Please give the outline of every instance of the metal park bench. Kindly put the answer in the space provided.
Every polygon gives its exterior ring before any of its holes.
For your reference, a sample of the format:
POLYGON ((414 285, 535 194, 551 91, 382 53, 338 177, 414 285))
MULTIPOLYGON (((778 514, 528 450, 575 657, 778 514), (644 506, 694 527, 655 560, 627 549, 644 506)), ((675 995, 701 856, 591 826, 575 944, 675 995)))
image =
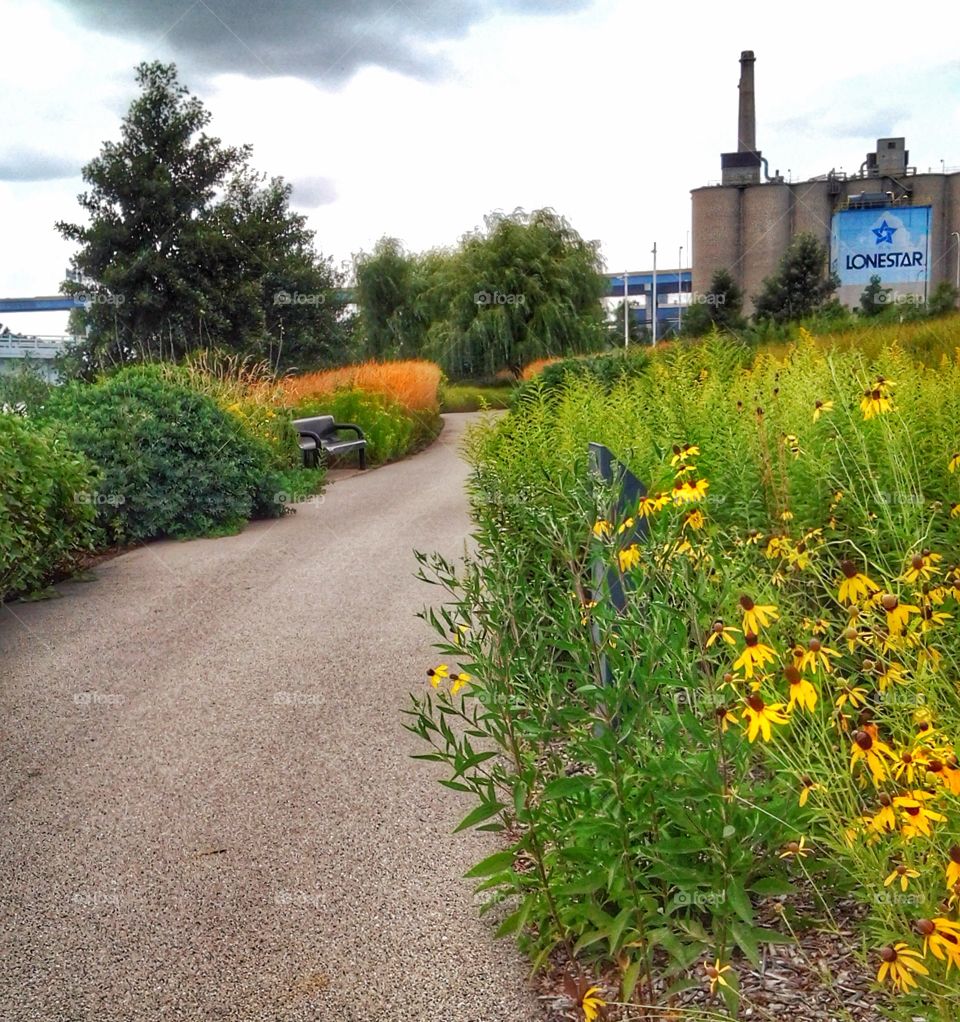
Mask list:
POLYGON ((362 430, 357 425, 335 422, 333 416, 317 416, 294 420, 293 424, 299 435, 299 445, 302 452, 305 466, 318 467, 321 451, 325 456, 346 454, 354 450, 358 451, 360 469, 366 469, 366 441, 362 430), (348 430, 356 433, 356 439, 344 439, 337 435, 340 430, 348 430))

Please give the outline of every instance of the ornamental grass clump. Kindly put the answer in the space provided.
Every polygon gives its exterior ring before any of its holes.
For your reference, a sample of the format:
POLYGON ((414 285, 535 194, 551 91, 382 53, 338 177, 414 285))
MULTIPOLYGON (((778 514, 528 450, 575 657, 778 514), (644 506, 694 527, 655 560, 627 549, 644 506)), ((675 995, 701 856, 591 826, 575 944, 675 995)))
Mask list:
POLYGON ((461 567, 422 555, 422 577, 440 586, 445 600, 426 614, 441 634, 442 663, 414 699, 407 725, 432 747, 423 756, 448 768, 447 785, 476 799, 463 824, 499 832, 503 847, 467 873, 509 906, 498 932, 516 935, 538 966, 561 965, 584 991, 599 983, 608 1004, 631 1003, 636 1017, 659 1017, 651 1006, 689 1004, 757 1015, 763 1006, 750 1001, 763 948, 794 940, 834 1017, 848 1018, 847 996, 804 943, 812 930, 858 959, 857 996, 893 1018, 954 1022, 960 1013, 960 524, 952 509, 960 500, 956 395, 960 387, 960 359, 926 370, 893 346, 869 363, 855 351, 826 354, 807 340, 780 358, 762 354, 751 365, 717 345, 674 350, 611 388, 572 377, 548 394, 531 383, 505 421, 479 426, 468 439, 476 545, 461 567), (605 442, 647 485, 647 495, 625 508, 589 477, 586 441, 605 442), (625 609, 614 610, 605 581, 612 574, 627 590, 625 609))

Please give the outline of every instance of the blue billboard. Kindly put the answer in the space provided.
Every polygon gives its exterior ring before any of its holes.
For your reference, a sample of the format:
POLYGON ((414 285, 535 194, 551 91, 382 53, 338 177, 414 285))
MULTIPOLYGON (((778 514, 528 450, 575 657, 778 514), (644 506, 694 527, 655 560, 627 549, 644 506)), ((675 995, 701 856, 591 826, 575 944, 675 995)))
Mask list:
POLYGON ((851 306, 857 305, 862 292, 873 276, 879 276, 883 286, 890 289, 889 301, 925 301, 929 274, 929 238, 931 206, 924 205, 841 210, 833 215, 831 235, 831 268, 840 278, 840 287, 837 296, 842 303, 851 306))

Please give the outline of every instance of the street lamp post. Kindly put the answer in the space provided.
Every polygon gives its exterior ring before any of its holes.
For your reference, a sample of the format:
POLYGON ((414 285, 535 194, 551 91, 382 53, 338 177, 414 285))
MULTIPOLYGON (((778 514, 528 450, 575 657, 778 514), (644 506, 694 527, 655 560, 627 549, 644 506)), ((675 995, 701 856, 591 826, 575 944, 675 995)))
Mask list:
POLYGON ((957 259, 956 282, 955 286, 959 293, 960 291, 960 232, 952 232, 951 237, 957 239, 957 259))
POLYGON ((653 257, 652 292, 651 297, 652 346, 655 346, 657 342, 657 267, 656 263, 657 249, 657 245, 655 241, 652 251, 653 257))
POLYGON ((677 282, 678 304, 678 334, 682 329, 682 268, 683 264, 682 260, 683 246, 679 247, 677 282))
POLYGON ((629 348, 629 311, 628 288, 628 272, 624 270, 624 342, 625 348, 629 348))

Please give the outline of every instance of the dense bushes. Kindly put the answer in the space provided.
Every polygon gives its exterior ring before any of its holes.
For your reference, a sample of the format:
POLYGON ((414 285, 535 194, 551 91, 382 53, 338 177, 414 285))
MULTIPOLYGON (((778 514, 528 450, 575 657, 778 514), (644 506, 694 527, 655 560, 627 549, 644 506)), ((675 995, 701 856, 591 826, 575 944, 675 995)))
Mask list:
POLYGON ((675 347, 652 358, 645 372, 613 382, 571 375, 553 389, 531 384, 508 418, 476 429, 470 439, 476 550, 463 567, 424 557, 424 577, 446 589, 444 606, 430 616, 442 636, 430 686, 415 698, 408 725, 431 746, 425 755, 450 767, 446 784, 476 800, 463 825, 503 831, 506 846, 470 870, 489 905, 509 905, 500 933, 518 935, 537 963, 579 961, 580 976, 596 976, 606 999, 675 1007, 724 1000, 728 1014, 765 1014, 753 997, 764 944, 798 941, 790 959, 806 961, 824 997, 822 1018, 854 996, 885 1016, 955 1022, 958 996, 951 967, 960 965, 960 631, 960 450, 954 406, 960 383, 960 356, 925 370, 893 346, 873 360, 854 350, 824 354, 809 336, 779 359, 761 354, 749 366, 724 342, 675 347), (604 442, 649 485, 646 499, 617 509, 588 473, 587 442, 604 442), (816 961, 831 938, 847 978, 842 988, 816 961), (611 578, 629 592, 622 614, 610 605, 611 578))
POLYGON ((72 566, 77 552, 89 548, 94 539, 92 492, 96 487, 93 467, 79 453, 49 431, 39 429, 29 421, 16 415, 0 413, 0 602, 6 595, 29 592, 43 585, 49 577, 72 566))
POLYGON ((71 384, 53 392, 42 414, 102 471, 96 501, 97 523, 111 542, 129 543, 164 536, 186 537, 235 528, 250 517, 279 515, 282 509, 273 496, 284 488, 273 469, 270 447, 246 433, 234 418, 219 408, 213 399, 165 378, 153 368, 128 369, 96 384, 71 384))

